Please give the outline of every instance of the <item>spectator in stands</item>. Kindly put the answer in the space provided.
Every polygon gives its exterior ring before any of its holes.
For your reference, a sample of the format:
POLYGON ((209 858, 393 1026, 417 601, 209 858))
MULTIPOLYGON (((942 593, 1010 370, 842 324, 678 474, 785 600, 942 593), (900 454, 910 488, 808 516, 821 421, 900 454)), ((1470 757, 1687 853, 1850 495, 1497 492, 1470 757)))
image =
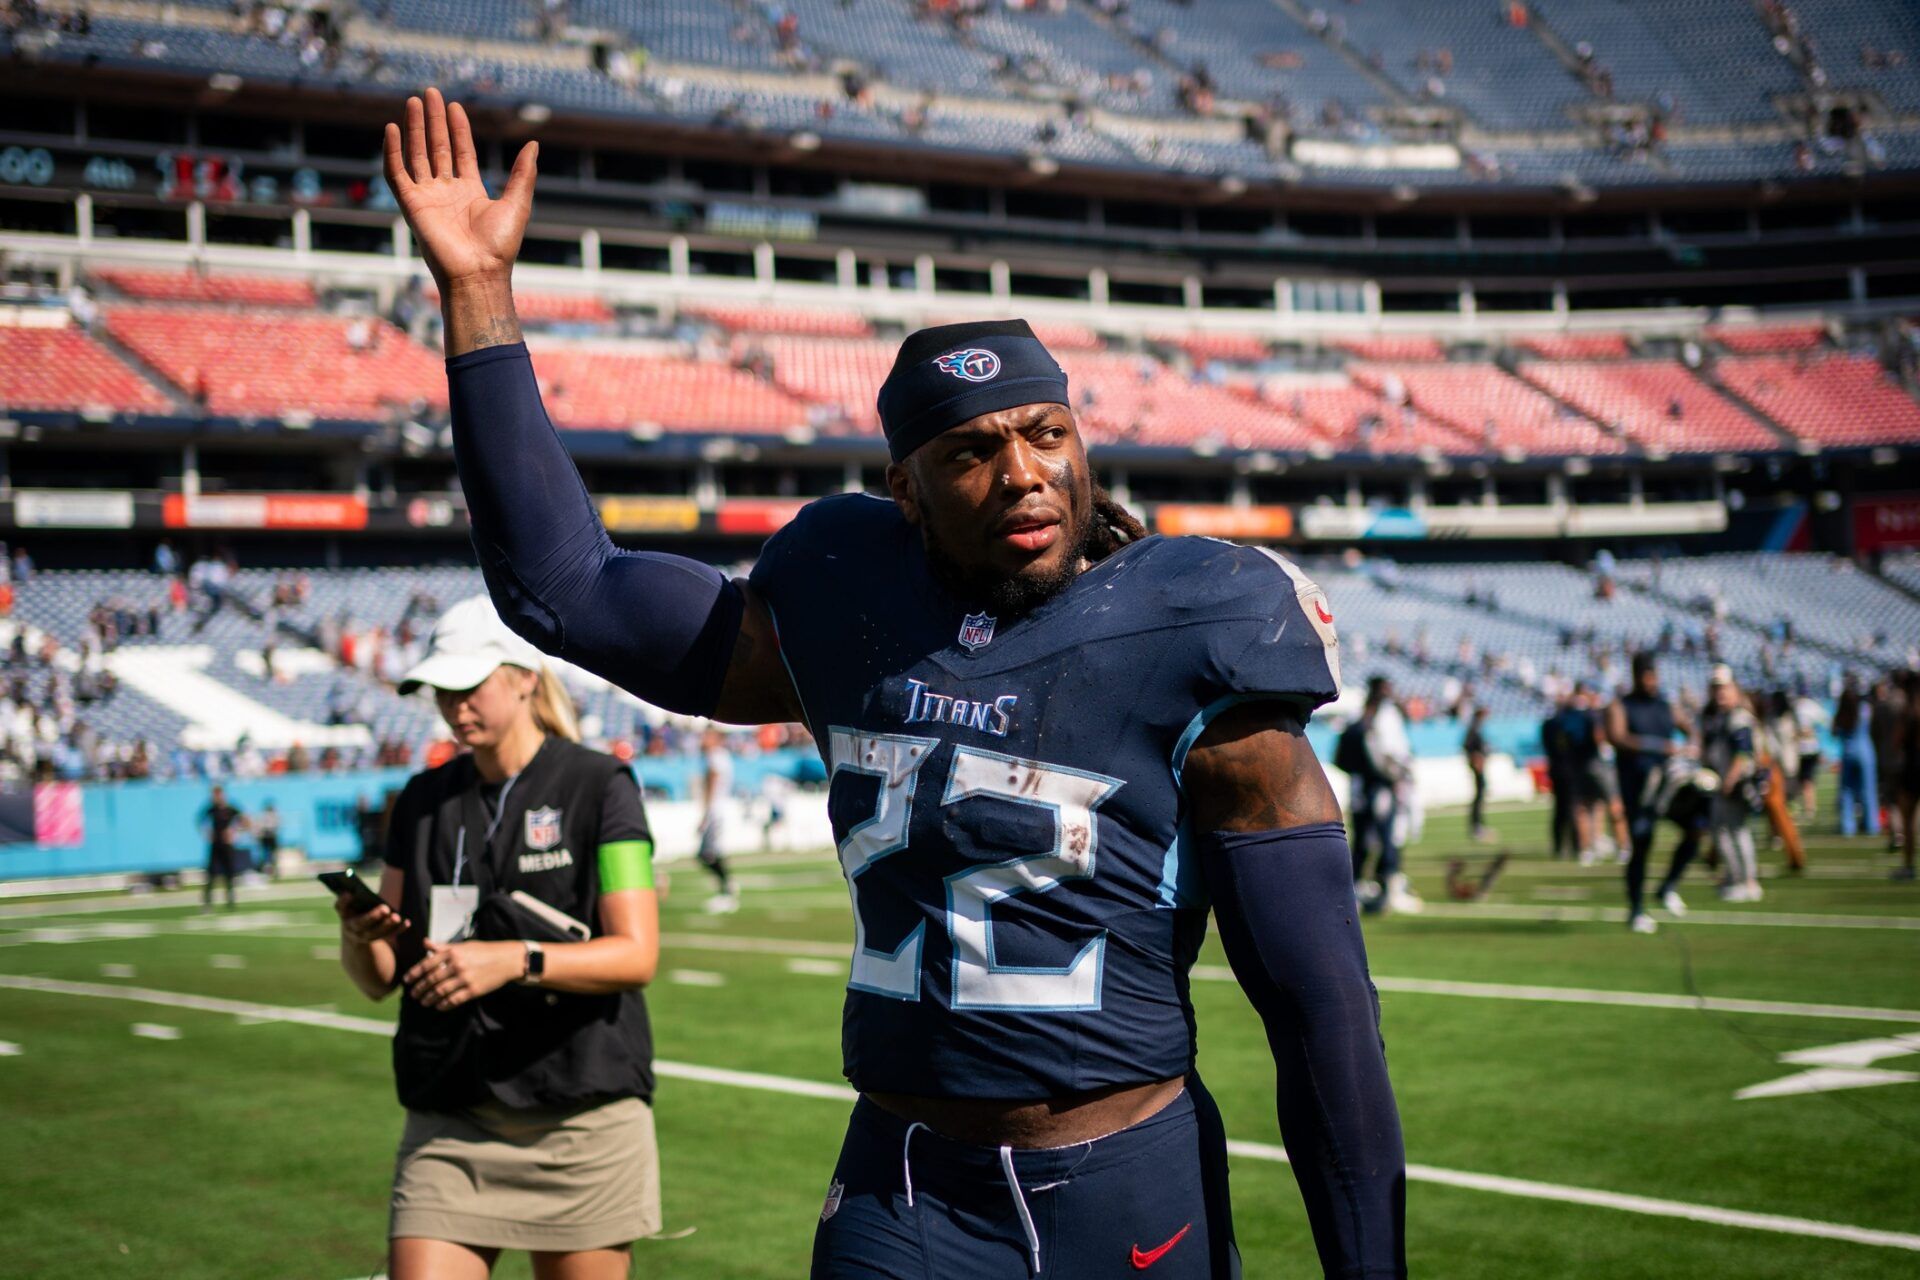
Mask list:
POLYGON ((1738 903, 1759 902, 1764 895, 1759 882, 1757 856, 1748 820, 1754 809, 1753 798, 1763 781, 1757 777, 1756 720, 1729 667, 1718 663, 1712 670, 1709 683, 1709 706, 1701 721, 1702 759, 1719 779, 1719 789, 1712 806, 1711 831, 1721 867, 1721 900, 1738 903))
POLYGON ((247 830, 247 820, 239 810, 229 803, 223 786, 216 784, 211 788, 208 804, 200 812, 199 822, 208 840, 207 876, 203 890, 203 910, 211 910, 216 880, 224 880, 226 905, 230 911, 236 906, 235 880, 244 868, 244 860, 237 843, 239 836, 247 830))
POLYGON ((1871 709, 1854 676, 1848 675, 1846 679, 1832 719, 1832 727, 1840 749, 1839 785, 1837 798, 1839 827, 1842 835, 1851 836, 1859 832, 1872 836, 1880 835, 1880 818, 1877 800, 1877 763, 1871 731, 1871 709))

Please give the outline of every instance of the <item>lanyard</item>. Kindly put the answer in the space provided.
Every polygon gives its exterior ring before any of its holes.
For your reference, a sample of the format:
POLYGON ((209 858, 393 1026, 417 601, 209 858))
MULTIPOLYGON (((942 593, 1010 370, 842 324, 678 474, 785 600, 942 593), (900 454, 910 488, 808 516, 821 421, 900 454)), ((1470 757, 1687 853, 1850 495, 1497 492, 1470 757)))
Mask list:
MULTIPOLYGON (((503 786, 494 812, 483 835, 483 851, 489 849, 507 809, 508 796, 521 774, 514 774, 503 786)), ((465 863, 464 849, 467 829, 463 822, 457 837, 455 866, 452 881, 452 885, 459 886, 465 863)))

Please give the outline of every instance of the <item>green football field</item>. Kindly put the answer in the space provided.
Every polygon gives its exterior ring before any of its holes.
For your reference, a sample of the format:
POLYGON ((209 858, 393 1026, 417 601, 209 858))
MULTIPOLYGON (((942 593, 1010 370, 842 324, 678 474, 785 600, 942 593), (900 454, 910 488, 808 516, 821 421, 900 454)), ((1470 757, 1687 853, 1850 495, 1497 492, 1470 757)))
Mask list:
MULTIPOLYGON (((1409 1249, 1415 1274, 1436 1277, 1891 1277, 1920 1275, 1920 885, 1889 882, 1881 841, 1811 835, 1812 873, 1788 880, 1773 855, 1763 904, 1722 907, 1701 868, 1689 877, 1690 918, 1642 938, 1619 923, 1618 868, 1581 868, 1545 858, 1543 811, 1500 812, 1501 844, 1469 847, 1458 816, 1434 819, 1413 863, 1429 912, 1368 923, 1368 938, 1410 1158, 1409 1249), (1444 904, 1441 877, 1449 856, 1483 859, 1502 847, 1514 858, 1487 904, 1444 904)), ((331 909, 319 889, 288 882, 244 896, 239 911, 201 917, 190 894, 0 903, 0 1199, 8 1226, 0 1275, 54 1279, 104 1276, 347 1279, 381 1271, 388 1174, 401 1123, 382 1035, 394 1005, 363 1002, 336 967, 331 909)), ((665 907, 662 975, 650 995, 663 1077, 657 1103, 669 1235, 636 1246, 636 1275, 800 1278, 848 1107, 838 1072, 839 1002, 851 929, 836 861, 825 853, 746 860, 743 910, 723 920, 703 913, 703 875, 679 866, 665 907)), ((1204 1073, 1228 1119, 1238 1231, 1250 1280, 1318 1275, 1306 1224, 1273 1120, 1271 1065, 1260 1028, 1210 942, 1194 981, 1204 1073)), ((526 1276, 525 1259, 508 1258, 496 1274, 526 1276)))

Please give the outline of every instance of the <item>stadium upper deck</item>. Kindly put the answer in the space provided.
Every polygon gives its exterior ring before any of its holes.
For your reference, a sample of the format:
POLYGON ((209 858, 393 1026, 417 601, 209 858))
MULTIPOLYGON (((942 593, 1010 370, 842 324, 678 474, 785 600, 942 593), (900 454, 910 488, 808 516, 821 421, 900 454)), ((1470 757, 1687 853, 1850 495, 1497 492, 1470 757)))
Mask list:
POLYGON ((807 151, 824 146, 1019 158, 1048 173, 1062 165, 1256 183, 1384 189, 1628 187, 1777 180, 1920 168, 1920 15, 1901 0, 1723 3, 1713 0, 1548 0, 1439 5, 1417 0, 1310 5, 1294 0, 802 0, 644 5, 607 0, 394 0, 343 7, 125 0, 78 23, 79 0, 15 1, 0 32, 0 53, 50 64, 181 75, 214 73, 314 92, 380 95, 436 81, 469 101, 541 119, 560 114, 693 131, 780 137, 807 151))

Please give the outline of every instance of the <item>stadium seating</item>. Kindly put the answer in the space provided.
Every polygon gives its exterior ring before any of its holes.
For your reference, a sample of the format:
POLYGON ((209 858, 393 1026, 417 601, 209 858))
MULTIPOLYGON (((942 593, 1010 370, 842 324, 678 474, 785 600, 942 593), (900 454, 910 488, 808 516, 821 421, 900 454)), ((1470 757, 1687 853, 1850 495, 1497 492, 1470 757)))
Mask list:
POLYGON ((1707 386, 1676 361, 1583 362, 1530 361, 1520 365, 1520 377, 1545 392, 1650 447, 1668 453, 1728 451, 1763 451, 1783 447, 1779 437, 1707 386))
POLYGON ((1745 354, 1810 350, 1824 345, 1826 336, 1823 325, 1760 326, 1746 325, 1711 325, 1706 328, 1704 335, 1730 352, 1745 354))
POLYGON ((897 345, 883 341, 843 341, 771 336, 758 344, 773 361, 774 384, 802 401, 838 408, 856 430, 866 434, 879 434, 875 396, 892 365, 897 345))
MULTIPOLYGON (((515 309, 521 321, 533 324, 604 325, 612 323, 617 317, 604 299, 595 294, 537 290, 517 287, 513 290, 515 309)), ((440 307, 440 295, 436 285, 428 283, 423 291, 430 304, 436 308, 440 307)))
POLYGON ((1323 436, 1327 447, 1338 453, 1383 455, 1433 453, 1456 456, 1481 453, 1484 447, 1477 439, 1408 406, 1396 408, 1388 404, 1374 387, 1350 380, 1343 372, 1274 375, 1260 380, 1262 398, 1304 422, 1323 436))
POLYGON ((92 269, 89 275, 130 298, 152 301, 220 303, 312 309, 317 301, 311 281, 296 277, 261 276, 219 272, 171 271, 124 267, 101 266, 92 269))
POLYGON ((78 410, 103 409, 121 413, 169 414, 175 410, 168 398, 79 328, 0 328, 0 408, 16 410, 78 410))
POLYGON ((1355 381, 1392 398, 1392 381, 1399 381, 1413 406, 1494 452, 1518 450, 1530 454, 1612 454, 1624 451, 1624 443, 1529 385, 1488 364, 1411 364, 1350 366, 1355 381))
POLYGON ((738 305, 701 304, 681 308, 683 314, 735 332, 805 335, 819 337, 858 338, 872 337, 872 326, 865 318, 853 311, 738 305))
POLYGON ((1438 338, 1419 335, 1406 335, 1334 340, 1327 345, 1363 360, 1378 361, 1437 361, 1445 358, 1446 349, 1438 338))
POLYGON ((1624 358, 1630 353, 1626 335, 1615 333, 1567 333, 1529 336, 1519 339, 1516 345, 1526 352, 1545 359, 1560 360, 1614 359, 1624 358))
POLYGON ((1920 441, 1920 407, 1871 357, 1817 354, 1804 357, 1758 356, 1722 359, 1714 371, 1727 388, 1800 437, 1826 446, 1858 446, 1876 443, 1920 441))
POLYGON ((189 396, 204 391, 207 411, 220 416, 253 417, 302 413, 325 419, 380 421, 394 408, 418 400, 444 407, 447 394, 442 360, 384 321, 331 315, 166 306, 146 307, 117 306, 105 309, 107 332, 134 350, 189 396), (357 325, 368 335, 366 348, 356 351, 349 340, 357 325))
POLYGON ((1912 599, 1836 556, 1732 553, 1661 562, 1656 579, 1653 565, 1639 561, 1624 562, 1620 570, 1623 580, 1638 583, 1669 602, 1709 609, 1717 604, 1728 617, 1756 630, 1788 628, 1797 639, 1826 646, 1838 658, 1866 662, 1904 662, 1920 634, 1920 610, 1912 599))
POLYGON ((549 414, 557 427, 577 429, 623 429, 644 424, 670 431, 699 431, 721 433, 776 433, 806 425, 805 406, 749 373, 716 361, 702 361, 669 355, 639 354, 599 346, 537 341, 532 346, 535 368, 549 414))
POLYGON ((1305 424, 1250 395, 1240 395, 1217 385, 1189 379, 1147 356, 1111 353, 1059 352, 1059 360, 1068 377, 1076 415, 1084 434, 1095 443, 1214 449, 1309 449, 1321 441, 1305 424))
POLYGON ((1253 335, 1201 331, 1180 335, 1170 334, 1151 336, 1149 340, 1181 350, 1196 362, 1219 361, 1253 364, 1266 359, 1271 353, 1271 345, 1266 339, 1253 335))

